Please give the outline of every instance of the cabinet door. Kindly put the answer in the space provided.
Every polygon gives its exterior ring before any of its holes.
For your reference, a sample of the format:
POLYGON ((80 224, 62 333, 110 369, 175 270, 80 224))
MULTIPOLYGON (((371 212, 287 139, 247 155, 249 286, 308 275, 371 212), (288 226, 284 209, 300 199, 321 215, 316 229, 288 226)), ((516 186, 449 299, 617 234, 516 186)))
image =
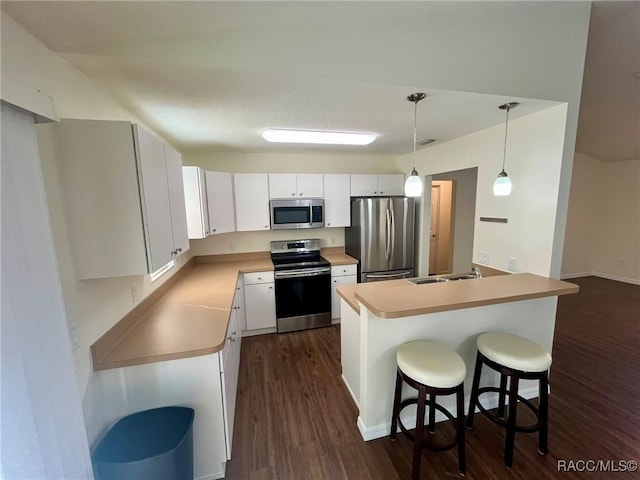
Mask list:
POLYGON ((178 253, 184 253, 190 248, 187 224, 185 199, 182 172, 182 159, 180 153, 175 150, 170 146, 165 143, 165 151, 166 169, 169 193, 171 220, 174 250, 178 253))
POLYGON ((314 198, 321 198, 324 196, 323 181, 323 174, 297 174, 297 178, 296 182, 297 188, 297 194, 299 197, 314 198))
POLYGON ((221 378, 223 402, 223 411, 225 426, 225 435, 226 453, 227 461, 231 459, 233 431, 234 426, 238 379, 239 367, 239 353, 240 349, 239 338, 239 332, 237 328, 235 312, 232 312, 227 332, 227 337, 225 346, 222 352, 221 378))
POLYGON ((199 239, 207 237, 209 233, 209 220, 207 200, 205 176, 204 172, 201 168, 194 166, 183 167, 183 180, 187 220, 188 233, 189 239, 199 239))
POLYGON ((241 331, 247 330, 246 321, 245 300, 244 291, 244 285, 243 280, 241 275, 236 284, 236 291, 234 296, 234 300, 233 307, 236 312, 237 321, 238 329, 241 331))
POLYGON ((245 285, 245 298, 247 330, 251 330, 269 328, 276 328, 274 284, 273 283, 264 283, 260 284, 245 285))
POLYGON ((269 201, 269 192, 267 174, 234 174, 235 199, 236 213, 236 223, 238 231, 246 231, 269 230, 270 226, 269 201))
POLYGON ((209 230, 210 234, 217 234, 235 231, 235 209, 233 197, 233 190, 232 177, 230 173, 206 171, 206 186, 209 221, 209 230))
POLYGON ((289 198, 297 196, 296 178, 296 174, 268 174, 269 190, 269 197, 274 199, 281 198, 289 198))
POLYGON ((351 183, 350 187, 351 192, 351 196, 369 196, 378 195, 378 176, 374 174, 352 174, 350 177, 351 183))
POLYGON ((331 317, 333 319, 340 318, 340 297, 337 291, 337 287, 342 284, 353 284, 357 283, 357 275, 348 275, 342 276, 332 277, 331 292, 332 293, 331 300, 332 300, 331 317))
POLYGON ((350 226, 350 178, 348 174, 324 174, 324 181, 325 222, 325 227, 341 227, 350 226))
POLYGON ((383 196, 394 195, 404 195, 404 181, 405 183, 404 175, 398 174, 385 174, 381 175, 378 175, 378 194, 383 196))
POLYGON ((146 238, 149 271, 154 272, 172 260, 173 252, 173 235, 171 227, 171 218, 165 157, 164 143, 138 125, 133 126, 139 170, 139 180, 141 187, 141 195, 146 238))

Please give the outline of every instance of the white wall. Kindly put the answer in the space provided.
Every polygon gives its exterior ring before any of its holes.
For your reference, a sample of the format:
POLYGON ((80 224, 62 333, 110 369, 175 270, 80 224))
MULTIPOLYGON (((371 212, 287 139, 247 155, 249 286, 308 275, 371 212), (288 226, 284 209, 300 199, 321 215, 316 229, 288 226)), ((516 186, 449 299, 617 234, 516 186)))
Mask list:
MULTIPOLYGON (((552 276, 552 257, 558 204, 560 173, 563 155, 564 133, 567 111, 567 105, 559 105, 509 122, 508 151, 506 169, 514 184, 512 194, 507 197, 494 197, 492 191, 492 185, 501 167, 504 142, 504 125, 500 125, 422 150, 417 153, 415 164, 420 175, 432 175, 453 170, 478 167, 473 261, 478 262, 479 251, 488 252, 491 258, 490 267, 506 271, 507 257, 517 257, 517 271, 552 276), (508 218, 508 224, 480 222, 479 216, 508 218)), ((429 233, 429 226, 422 215, 418 227, 421 233, 420 245, 424 246, 429 233)), ((397 159, 404 171, 409 171, 414 162, 410 154, 397 159)), ((423 272, 424 255, 419 253, 420 264, 418 269, 423 272)))
MULTIPOLYGON (((51 219, 57 259, 69 327, 74 327, 80 346, 73 352, 78 390, 83 402, 88 438, 92 443, 108 423, 129 412, 110 412, 92 403, 101 399, 101 395, 95 393, 99 388, 101 373, 93 372, 89 346, 135 306, 132 300, 131 286, 136 285, 141 299, 147 296, 178 269, 168 273, 152 285, 148 275, 142 276, 80 281, 76 278, 68 239, 60 185, 54 156, 48 139, 41 134, 39 138, 39 147, 48 206, 51 219), (88 411, 95 412, 90 416, 86 415, 88 411)), ((54 54, 27 32, 9 16, 2 12, 2 94, 13 95, 12 100, 27 107, 32 103, 30 95, 42 95, 32 89, 37 88, 52 98, 58 118, 70 118, 128 120, 143 124, 85 75, 54 54), (23 82, 27 87, 14 87, 15 82, 23 82)), ((178 260, 181 264, 192 255, 188 252, 178 260)))
POLYGON ((587 275, 595 275, 640 285, 640 160, 606 163, 576 152, 571 188, 565 240, 565 253, 562 265, 562 274, 563 278, 587 275))

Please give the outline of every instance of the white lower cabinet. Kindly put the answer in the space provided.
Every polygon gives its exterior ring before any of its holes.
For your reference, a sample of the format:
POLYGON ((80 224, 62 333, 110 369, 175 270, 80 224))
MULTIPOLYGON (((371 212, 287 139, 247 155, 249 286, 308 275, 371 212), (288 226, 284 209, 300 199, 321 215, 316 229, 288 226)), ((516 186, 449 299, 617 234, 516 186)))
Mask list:
POLYGON ((266 271, 264 272, 244 273, 244 288, 246 323, 246 331, 272 328, 276 328, 275 296, 274 281, 274 271, 266 271))
POLYGON ((232 310, 230 318, 226 341, 220 357, 220 375, 221 381, 225 435, 226 459, 231 459, 233 434, 239 372, 240 359, 241 339, 242 338, 236 314, 237 310, 232 310))
POLYGON ((237 326, 241 332, 247 329, 246 320, 245 296, 244 293, 244 283, 243 276, 239 276, 236 285, 236 291, 234 296, 233 307, 232 307, 235 312, 237 320, 237 326))
POLYGON ((331 266, 331 298, 332 302, 331 315, 331 319, 336 319, 341 317, 340 310, 340 297, 337 292, 337 286, 344 284, 353 284, 357 283, 357 265, 353 264, 351 265, 331 266))

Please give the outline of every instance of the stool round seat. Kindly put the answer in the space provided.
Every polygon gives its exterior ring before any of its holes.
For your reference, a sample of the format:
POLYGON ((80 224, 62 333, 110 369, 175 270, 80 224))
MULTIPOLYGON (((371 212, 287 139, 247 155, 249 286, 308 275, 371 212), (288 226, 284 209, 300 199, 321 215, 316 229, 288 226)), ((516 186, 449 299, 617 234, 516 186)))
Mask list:
POLYGON ((405 375, 422 384, 437 388, 452 388, 462 383, 466 376, 466 366, 461 357, 453 350, 439 343, 428 341, 413 341, 400 346, 397 352, 397 365, 405 375))
POLYGON ((544 347, 533 341, 514 334, 503 332, 488 332, 479 336, 477 340, 477 345, 478 351, 488 359, 506 367, 527 372, 540 372, 548 370, 552 361, 552 357, 544 347))

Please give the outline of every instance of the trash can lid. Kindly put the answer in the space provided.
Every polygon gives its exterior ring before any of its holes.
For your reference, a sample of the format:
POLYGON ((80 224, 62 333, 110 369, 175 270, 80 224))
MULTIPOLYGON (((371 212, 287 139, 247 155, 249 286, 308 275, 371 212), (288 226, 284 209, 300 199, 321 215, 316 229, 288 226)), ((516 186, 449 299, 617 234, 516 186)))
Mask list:
POLYGON ((111 428, 97 446, 93 456, 95 461, 118 463, 131 462, 153 457, 175 449, 182 441, 192 425, 194 417, 194 409, 186 407, 162 407, 132 414, 122 418, 111 428))

